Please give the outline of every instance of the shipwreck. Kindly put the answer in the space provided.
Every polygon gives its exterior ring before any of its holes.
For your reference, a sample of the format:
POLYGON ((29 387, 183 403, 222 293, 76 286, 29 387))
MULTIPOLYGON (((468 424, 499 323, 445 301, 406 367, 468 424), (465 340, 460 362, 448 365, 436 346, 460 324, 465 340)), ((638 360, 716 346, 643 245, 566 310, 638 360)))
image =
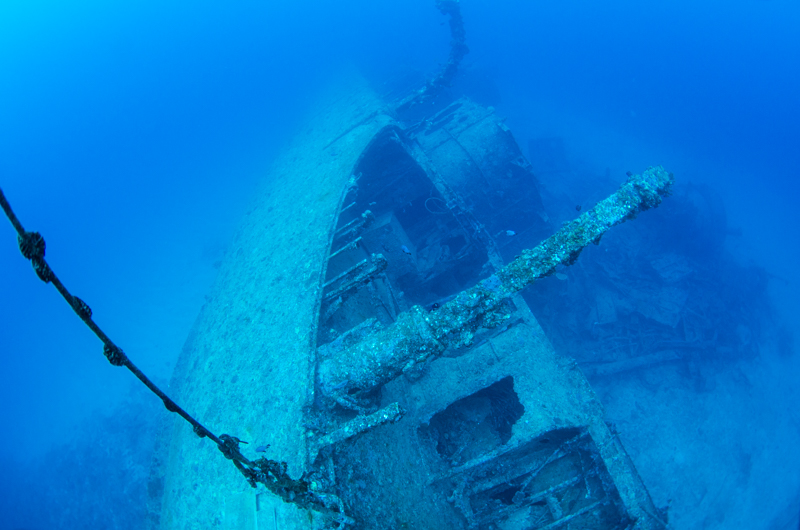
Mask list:
POLYGON ((515 529, 651 529, 665 524, 614 430, 604 420, 602 407, 574 360, 553 350, 523 296, 525 286, 574 262, 585 245, 598 244, 606 230, 657 204, 669 191, 673 176, 658 166, 631 176, 617 192, 562 227, 552 227, 544 211, 534 175, 509 130, 494 112, 463 97, 411 123, 355 76, 341 81, 314 113, 313 122, 273 170, 223 262, 215 290, 199 316, 176 369, 172 388, 178 402, 212 428, 236 433, 232 449, 243 456, 239 471, 180 421, 168 427, 151 482, 154 524, 166 529, 209 527, 240 529, 358 528, 515 529), (258 488, 251 488, 240 471, 258 488))
POLYGON ((453 41, 449 62, 439 76, 406 96, 386 101, 356 74, 342 74, 309 113, 308 126, 275 163, 224 260, 213 292, 204 305, 182 352, 170 387, 176 401, 211 430, 235 433, 214 438, 233 465, 208 441, 205 427, 188 428, 179 418, 165 426, 149 486, 152 527, 165 529, 220 528, 233 530, 356 529, 518 530, 553 529, 665 529, 667 516, 655 506, 614 429, 604 420, 603 408, 575 361, 553 349, 525 298, 526 286, 575 262, 584 246, 598 243, 608 229, 659 203, 669 192, 673 176, 658 166, 630 176, 618 191, 563 226, 553 226, 545 213, 534 173, 511 133, 494 110, 464 97, 434 97, 451 79, 466 49, 457 1, 436 3, 450 18, 453 41))

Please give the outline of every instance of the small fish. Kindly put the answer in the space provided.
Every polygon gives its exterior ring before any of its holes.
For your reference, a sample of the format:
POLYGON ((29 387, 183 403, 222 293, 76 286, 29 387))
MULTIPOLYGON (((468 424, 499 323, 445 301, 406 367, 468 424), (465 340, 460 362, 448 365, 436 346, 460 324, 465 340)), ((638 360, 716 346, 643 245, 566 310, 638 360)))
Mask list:
POLYGON ((579 204, 575 206, 576 211, 580 211, 581 209, 581 205, 579 204))
POLYGON ((402 252, 410 256, 412 254, 411 252, 406 245, 402 245, 401 248, 402 252))
POLYGON ((516 235, 516 232, 512 230, 506 230, 506 235, 510 237, 516 235))
POLYGON ((270 446, 270 444, 265 444, 267 445, 261 445, 257 447, 256 447, 255 451, 257 452, 261 452, 262 453, 267 451, 267 450, 270 446))
POLYGON ((568 278, 566 274, 560 273, 555 273, 555 277, 559 280, 567 280, 568 278))

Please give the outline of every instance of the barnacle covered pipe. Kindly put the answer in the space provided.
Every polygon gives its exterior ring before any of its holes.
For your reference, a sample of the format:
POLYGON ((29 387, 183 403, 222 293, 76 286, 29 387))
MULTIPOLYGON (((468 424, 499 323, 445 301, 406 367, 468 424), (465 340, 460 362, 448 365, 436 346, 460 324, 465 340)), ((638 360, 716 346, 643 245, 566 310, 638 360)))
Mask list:
POLYGON ((473 287, 464 291, 433 313, 416 306, 399 316, 392 325, 374 332, 343 351, 322 361, 318 368, 318 383, 323 394, 342 404, 355 406, 359 396, 390 381, 415 365, 441 353, 449 346, 456 346, 467 342, 478 327, 494 327, 504 318, 503 304, 506 299, 538 279, 554 273, 558 265, 571 265, 589 243, 598 243, 602 235, 612 227, 634 217, 640 212, 656 206, 669 194, 674 180, 672 175, 659 166, 650 168, 640 175, 631 175, 619 190, 576 219, 567 223, 556 233, 532 249, 525 250, 513 261, 473 287))

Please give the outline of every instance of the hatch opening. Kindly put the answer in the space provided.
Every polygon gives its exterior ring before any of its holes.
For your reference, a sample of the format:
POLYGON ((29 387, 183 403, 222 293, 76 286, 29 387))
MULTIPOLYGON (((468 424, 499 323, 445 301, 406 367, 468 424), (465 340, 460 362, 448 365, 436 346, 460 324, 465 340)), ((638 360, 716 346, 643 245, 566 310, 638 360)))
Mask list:
POLYGON ((485 454, 505 444, 511 439, 513 425, 524 415, 524 409, 513 387, 513 377, 508 376, 471 395, 456 401, 432 417, 429 423, 419 428, 419 436, 433 445, 438 455, 452 465, 456 466, 485 454))

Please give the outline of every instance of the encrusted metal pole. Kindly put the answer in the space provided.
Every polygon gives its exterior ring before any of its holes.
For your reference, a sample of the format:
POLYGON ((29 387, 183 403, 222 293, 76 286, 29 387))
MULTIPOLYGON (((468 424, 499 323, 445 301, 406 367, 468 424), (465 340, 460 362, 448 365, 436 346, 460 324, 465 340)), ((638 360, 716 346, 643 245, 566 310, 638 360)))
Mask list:
POLYGON ((460 293, 452 300, 434 312, 427 311, 418 306, 400 315, 392 325, 368 335, 358 342, 323 360, 318 367, 318 383, 323 394, 346 406, 358 408, 357 398, 390 381, 415 365, 441 353, 449 346, 469 345, 476 329, 494 327, 507 318, 503 307, 506 299, 538 279, 554 273, 558 265, 570 265, 576 260, 582 250, 591 243, 597 244, 604 233, 614 226, 634 217, 640 212, 659 205, 663 197, 668 196, 674 181, 673 175, 660 166, 650 168, 640 175, 631 175, 619 190, 576 219, 564 225, 560 230, 533 249, 524 250, 515 260, 475 286, 460 293))
POLYGON ((436 76, 427 82, 425 86, 411 94, 398 103, 395 109, 398 112, 402 112, 437 94, 444 87, 449 86, 456 74, 460 63, 469 50, 466 44, 466 34, 458 0, 436 0, 436 7, 441 13, 450 17, 449 24, 451 36, 450 51, 447 62, 436 76))

